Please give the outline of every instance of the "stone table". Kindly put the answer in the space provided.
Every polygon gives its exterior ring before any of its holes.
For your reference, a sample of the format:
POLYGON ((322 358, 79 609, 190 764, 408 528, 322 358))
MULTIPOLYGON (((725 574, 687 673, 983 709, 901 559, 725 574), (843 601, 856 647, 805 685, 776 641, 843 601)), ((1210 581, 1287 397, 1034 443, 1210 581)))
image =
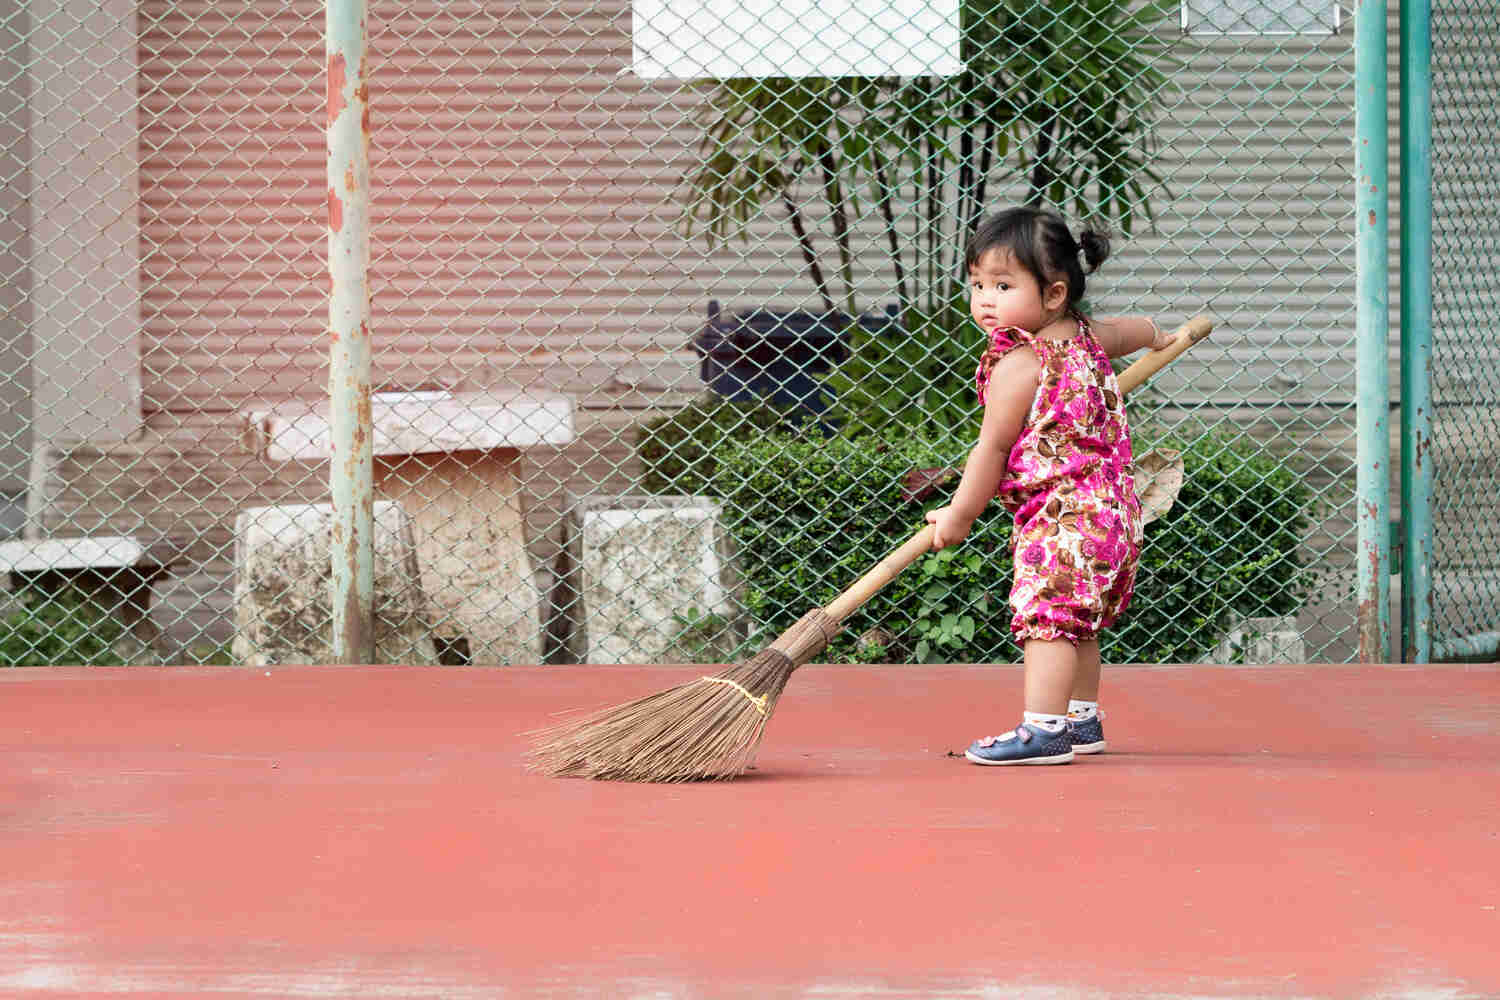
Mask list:
MULTIPOLYGON (((399 501, 412 518, 422 581, 433 615, 432 633, 447 661, 481 664, 540 663, 542 655, 542 592, 526 550, 516 469, 522 448, 566 444, 574 440, 573 400, 560 394, 529 392, 454 392, 437 390, 372 394, 375 498, 399 501)), ((332 438, 328 404, 324 403, 279 403, 249 410, 247 432, 255 450, 271 461, 329 461, 332 438)))

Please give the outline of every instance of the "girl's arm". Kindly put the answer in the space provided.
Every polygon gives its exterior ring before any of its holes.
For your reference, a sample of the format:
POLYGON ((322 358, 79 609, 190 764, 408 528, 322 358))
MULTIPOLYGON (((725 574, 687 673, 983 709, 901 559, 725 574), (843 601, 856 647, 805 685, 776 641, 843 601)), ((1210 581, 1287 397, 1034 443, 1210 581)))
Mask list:
POLYGON ((926 520, 936 526, 932 548, 937 549, 959 542, 967 535, 972 524, 995 495, 1006 468, 1010 452, 1024 425, 1036 394, 1041 366, 1035 351, 1021 346, 996 363, 987 385, 985 410, 978 441, 968 457, 961 481, 949 505, 927 513, 926 520))
POLYGON ((1108 356, 1112 358, 1128 355, 1145 348, 1156 350, 1168 346, 1171 342, 1171 334, 1161 330, 1151 318, 1144 316, 1123 316, 1119 317, 1097 317, 1089 320, 1091 329, 1108 356))

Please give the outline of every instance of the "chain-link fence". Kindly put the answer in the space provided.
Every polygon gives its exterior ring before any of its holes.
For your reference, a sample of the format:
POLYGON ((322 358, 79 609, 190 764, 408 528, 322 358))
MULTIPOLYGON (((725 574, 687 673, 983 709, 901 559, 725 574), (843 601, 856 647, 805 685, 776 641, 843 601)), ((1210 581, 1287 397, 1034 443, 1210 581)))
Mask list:
MULTIPOLYGON (((941 502, 978 424, 971 379, 982 344, 963 307, 963 236, 985 210, 1031 200, 1110 225, 1117 249, 1088 289, 1092 312, 1217 317, 1216 332, 1131 401, 1136 450, 1175 449, 1186 479, 1173 511, 1152 525, 1132 622, 1105 650, 1111 661, 1351 660, 1355 655, 1353 44, 1338 2, 907 0, 706 18, 707 5, 656 0, 563 0, 509 4, 377 1, 368 6, 370 274, 376 517, 377 652, 382 662, 503 663, 734 659, 837 591, 941 502)), ((327 656, 330 465, 327 222, 344 195, 324 181, 330 94, 355 72, 325 64, 321 2, 0 2, 0 295, 4 295, 3 477, 8 497, 11 661, 288 662, 327 656), (107 622, 50 598, 77 587, 104 598, 107 622)), ((1006 515, 996 505, 966 548, 926 559, 856 618, 831 655, 865 659, 1008 660, 1006 515)), ((1480 316, 1494 289, 1493 227, 1481 216, 1485 121, 1459 116, 1453 127, 1452 235, 1439 240, 1458 294, 1441 343, 1486 355, 1480 316)), ((1439 89, 1474 95, 1470 60, 1490 56, 1494 15, 1437 21, 1461 61, 1439 89)), ((1493 482, 1495 430, 1481 407, 1436 446, 1476 457, 1493 482)), ((1472 534, 1452 557, 1493 582, 1495 544, 1472 534)), ((1444 628, 1474 630, 1496 616, 1490 605, 1444 628)), ((1492 372, 1476 359, 1463 397, 1492 372)))
POLYGON ((1500 305, 1500 175, 1493 166, 1500 149, 1500 123, 1493 112, 1500 94, 1500 22, 1492 5, 1443 0, 1432 7, 1432 272, 1433 306, 1431 355, 1432 415, 1430 447, 1421 456, 1431 475, 1432 559, 1431 631, 1435 656, 1447 649, 1457 656, 1500 658, 1500 481, 1500 345, 1486 333, 1485 321, 1500 305))

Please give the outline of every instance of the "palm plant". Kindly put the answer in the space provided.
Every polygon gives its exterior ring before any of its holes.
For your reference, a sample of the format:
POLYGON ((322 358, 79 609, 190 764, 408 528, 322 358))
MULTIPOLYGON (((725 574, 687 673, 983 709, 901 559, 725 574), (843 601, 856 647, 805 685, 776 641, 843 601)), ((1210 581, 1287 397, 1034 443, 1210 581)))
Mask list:
POLYGON ((1175 10, 1170 0, 1065 0, 1050 4, 1019 0, 965 0, 961 10, 964 71, 955 77, 730 79, 705 83, 700 161, 688 178, 684 219, 689 233, 700 224, 712 243, 747 233, 750 221, 775 206, 795 236, 805 269, 826 311, 834 311, 836 298, 811 220, 825 218, 835 249, 843 312, 860 313, 853 275, 853 231, 864 215, 860 199, 873 204, 889 252, 890 284, 880 300, 896 299, 909 336, 864 345, 834 378, 840 414, 855 428, 929 422, 950 428, 973 409, 956 401, 972 372, 974 346, 958 334, 963 328, 961 259, 963 243, 988 203, 990 183, 1024 187, 1026 203, 1051 204, 1076 217, 1100 219, 1128 235, 1142 213, 1150 220, 1149 195, 1164 180, 1152 165, 1154 115, 1175 63, 1164 26, 1175 10))

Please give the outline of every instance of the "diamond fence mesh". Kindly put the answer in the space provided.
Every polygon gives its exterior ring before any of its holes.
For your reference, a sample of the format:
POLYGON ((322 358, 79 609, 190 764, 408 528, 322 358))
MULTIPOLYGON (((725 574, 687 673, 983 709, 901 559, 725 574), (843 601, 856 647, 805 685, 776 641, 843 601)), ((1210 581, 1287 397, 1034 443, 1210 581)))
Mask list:
MULTIPOLYGON (((1136 450, 1174 449, 1186 476, 1174 509, 1152 525, 1132 622, 1105 646, 1110 661, 1350 660, 1354 655, 1353 46, 1337 3, 957 0, 719 18, 690 3, 565 0, 508 4, 374 0, 367 8, 378 661, 448 663, 721 661, 737 658, 843 587, 943 501, 978 424, 971 379, 983 339, 966 319, 963 238, 984 211, 1030 201, 1112 228, 1116 252, 1088 287, 1091 312, 1150 314, 1166 325, 1210 311, 1217 331, 1131 401, 1136 450)), ((328 656, 329 511, 327 94, 320 2, 0 2, 0 278, 9 580, 7 662, 309 662, 328 656), (107 613, 56 597, 83 591, 107 613)), ((830 657, 902 661, 1010 661, 1006 516, 995 504, 967 547, 927 558, 854 619, 830 657)), ((1478 317, 1493 298, 1493 226, 1476 214, 1438 247, 1470 263, 1438 350, 1494 354, 1478 317)), ((1459 151, 1494 139, 1482 117, 1458 115, 1450 129, 1457 218, 1476 212, 1494 173, 1459 151)), ((1493 13, 1456 11, 1437 31, 1455 39, 1453 91, 1472 94, 1473 60, 1492 59, 1493 13)), ((1493 482, 1495 429, 1479 395, 1443 386, 1466 415, 1437 446, 1474 456, 1493 482)), ((1489 574, 1493 622, 1493 542, 1470 537, 1446 557, 1489 574)))
POLYGON ((1493 166, 1500 149, 1500 125, 1493 112, 1500 94, 1500 26, 1492 5, 1444 0, 1432 7, 1433 330, 1431 360, 1432 442, 1424 459, 1431 462, 1433 535, 1432 632, 1435 649, 1467 637, 1489 635, 1477 648, 1490 660, 1500 655, 1500 515, 1500 347, 1487 332, 1486 320, 1500 305, 1500 177, 1493 166))

